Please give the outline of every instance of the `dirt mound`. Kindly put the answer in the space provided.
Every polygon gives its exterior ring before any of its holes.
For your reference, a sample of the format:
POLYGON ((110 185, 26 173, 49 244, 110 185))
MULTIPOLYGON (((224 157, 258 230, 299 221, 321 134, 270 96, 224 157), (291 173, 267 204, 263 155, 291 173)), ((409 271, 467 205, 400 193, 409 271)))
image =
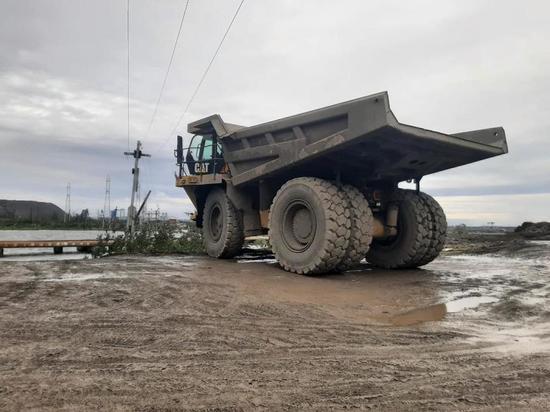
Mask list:
POLYGON ((550 222, 540 222, 536 223, 530 222, 524 222, 513 231, 520 234, 525 237, 534 238, 545 238, 550 239, 550 222))
POLYGON ((64 216, 64 211, 52 203, 48 203, 35 201, 11 200, 0 199, 0 220, 4 219, 9 220, 19 219, 32 221, 55 220, 62 220, 64 216))
POLYGON ((530 317, 535 317, 543 314, 541 310, 535 306, 526 304, 515 298, 508 298, 492 306, 491 311, 493 314, 501 319, 508 321, 516 321, 530 317))
POLYGON ((449 255, 474 254, 478 255, 485 254, 505 253, 506 254, 516 254, 532 247, 534 247, 523 236, 513 233, 508 234, 474 233, 459 233, 451 229, 448 235, 444 251, 443 253, 449 255))

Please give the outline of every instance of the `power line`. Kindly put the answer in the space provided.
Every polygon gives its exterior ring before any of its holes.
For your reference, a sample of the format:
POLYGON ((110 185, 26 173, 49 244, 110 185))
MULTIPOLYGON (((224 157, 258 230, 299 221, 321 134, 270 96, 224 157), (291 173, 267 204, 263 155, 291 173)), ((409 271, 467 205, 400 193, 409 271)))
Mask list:
POLYGON ((176 124, 171 131, 168 137, 166 138, 162 147, 163 148, 167 141, 176 131, 196 96, 206 77, 215 59, 219 53, 224 42, 232 26, 235 21, 240 10, 245 0, 241 0, 239 5, 236 10, 215 52, 200 79, 183 112, 178 119, 176 124))
POLYGON ((128 151, 130 151, 130 0, 127 0, 126 20, 127 48, 127 143, 128 151))
POLYGON ((190 0, 187 0, 185 6, 175 41, 173 47, 171 55, 164 78, 162 84, 158 98, 156 102, 155 108, 149 124, 146 136, 148 137, 155 119, 162 96, 166 85, 167 80, 171 67, 177 47, 180 36, 190 0))

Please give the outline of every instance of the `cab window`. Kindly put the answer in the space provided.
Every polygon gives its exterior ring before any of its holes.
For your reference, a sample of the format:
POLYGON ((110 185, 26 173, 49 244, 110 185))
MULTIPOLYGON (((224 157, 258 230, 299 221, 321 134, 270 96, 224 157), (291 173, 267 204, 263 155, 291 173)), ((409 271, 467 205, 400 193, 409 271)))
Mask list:
POLYGON ((201 155, 200 160, 210 160, 214 157, 213 154, 213 140, 212 136, 204 136, 203 138, 202 147, 202 151, 201 155))
POLYGON ((186 155, 188 162, 189 160, 193 160, 195 161, 199 159, 200 149, 201 148, 202 136, 196 135, 192 137, 192 139, 188 148, 187 155, 186 155))

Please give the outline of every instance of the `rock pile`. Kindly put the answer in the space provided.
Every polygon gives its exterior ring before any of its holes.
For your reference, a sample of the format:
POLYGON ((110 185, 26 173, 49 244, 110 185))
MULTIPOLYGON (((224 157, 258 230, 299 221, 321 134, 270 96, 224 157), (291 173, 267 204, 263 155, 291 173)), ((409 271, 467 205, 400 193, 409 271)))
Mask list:
POLYGON ((515 232, 525 237, 534 238, 532 237, 541 238, 550 238, 550 222, 540 222, 536 223, 530 222, 524 222, 514 230, 515 232))

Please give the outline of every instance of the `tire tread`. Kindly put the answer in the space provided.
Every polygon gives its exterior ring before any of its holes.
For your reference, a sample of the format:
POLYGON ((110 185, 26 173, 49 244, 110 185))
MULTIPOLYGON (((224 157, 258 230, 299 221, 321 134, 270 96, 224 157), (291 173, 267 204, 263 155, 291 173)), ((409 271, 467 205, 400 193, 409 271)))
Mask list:
MULTIPOLYGON (((229 259, 241 253, 244 242, 244 232, 241 213, 236 208, 223 190, 219 189, 215 189, 210 192, 205 206, 205 210, 207 209, 209 200, 217 196, 221 197, 220 205, 223 207, 225 215, 227 219, 226 223, 227 231, 226 235, 223 241, 223 246, 215 251, 208 247, 207 240, 207 236, 203 236, 205 247, 209 255, 216 258, 229 259)), ((206 224, 202 230, 207 230, 206 224)))
POLYGON ((427 250, 424 256, 419 260, 418 265, 419 266, 425 265, 437 258, 443 249, 445 244, 447 232, 447 223, 445 214, 439 203, 432 197, 426 193, 420 192, 420 198, 424 203, 430 214, 431 219, 430 242, 427 250))
POLYGON ((344 185, 341 189, 344 195, 347 199, 350 212, 351 226, 351 232, 348 247, 342 260, 338 266, 338 269, 344 271, 352 268, 360 263, 367 253, 370 247, 372 240, 374 220, 368 201, 365 197, 358 189, 351 185, 344 185))
POLYGON ((371 247, 367 256, 367 260, 371 263, 377 266, 388 269, 402 269, 418 267, 421 258, 425 256, 431 241, 431 231, 432 219, 428 209, 423 201, 414 190, 397 189, 392 196, 391 201, 396 203, 409 202, 415 216, 415 226, 416 235, 412 244, 405 253, 396 253, 392 256, 383 255, 377 252, 375 244, 371 247))

